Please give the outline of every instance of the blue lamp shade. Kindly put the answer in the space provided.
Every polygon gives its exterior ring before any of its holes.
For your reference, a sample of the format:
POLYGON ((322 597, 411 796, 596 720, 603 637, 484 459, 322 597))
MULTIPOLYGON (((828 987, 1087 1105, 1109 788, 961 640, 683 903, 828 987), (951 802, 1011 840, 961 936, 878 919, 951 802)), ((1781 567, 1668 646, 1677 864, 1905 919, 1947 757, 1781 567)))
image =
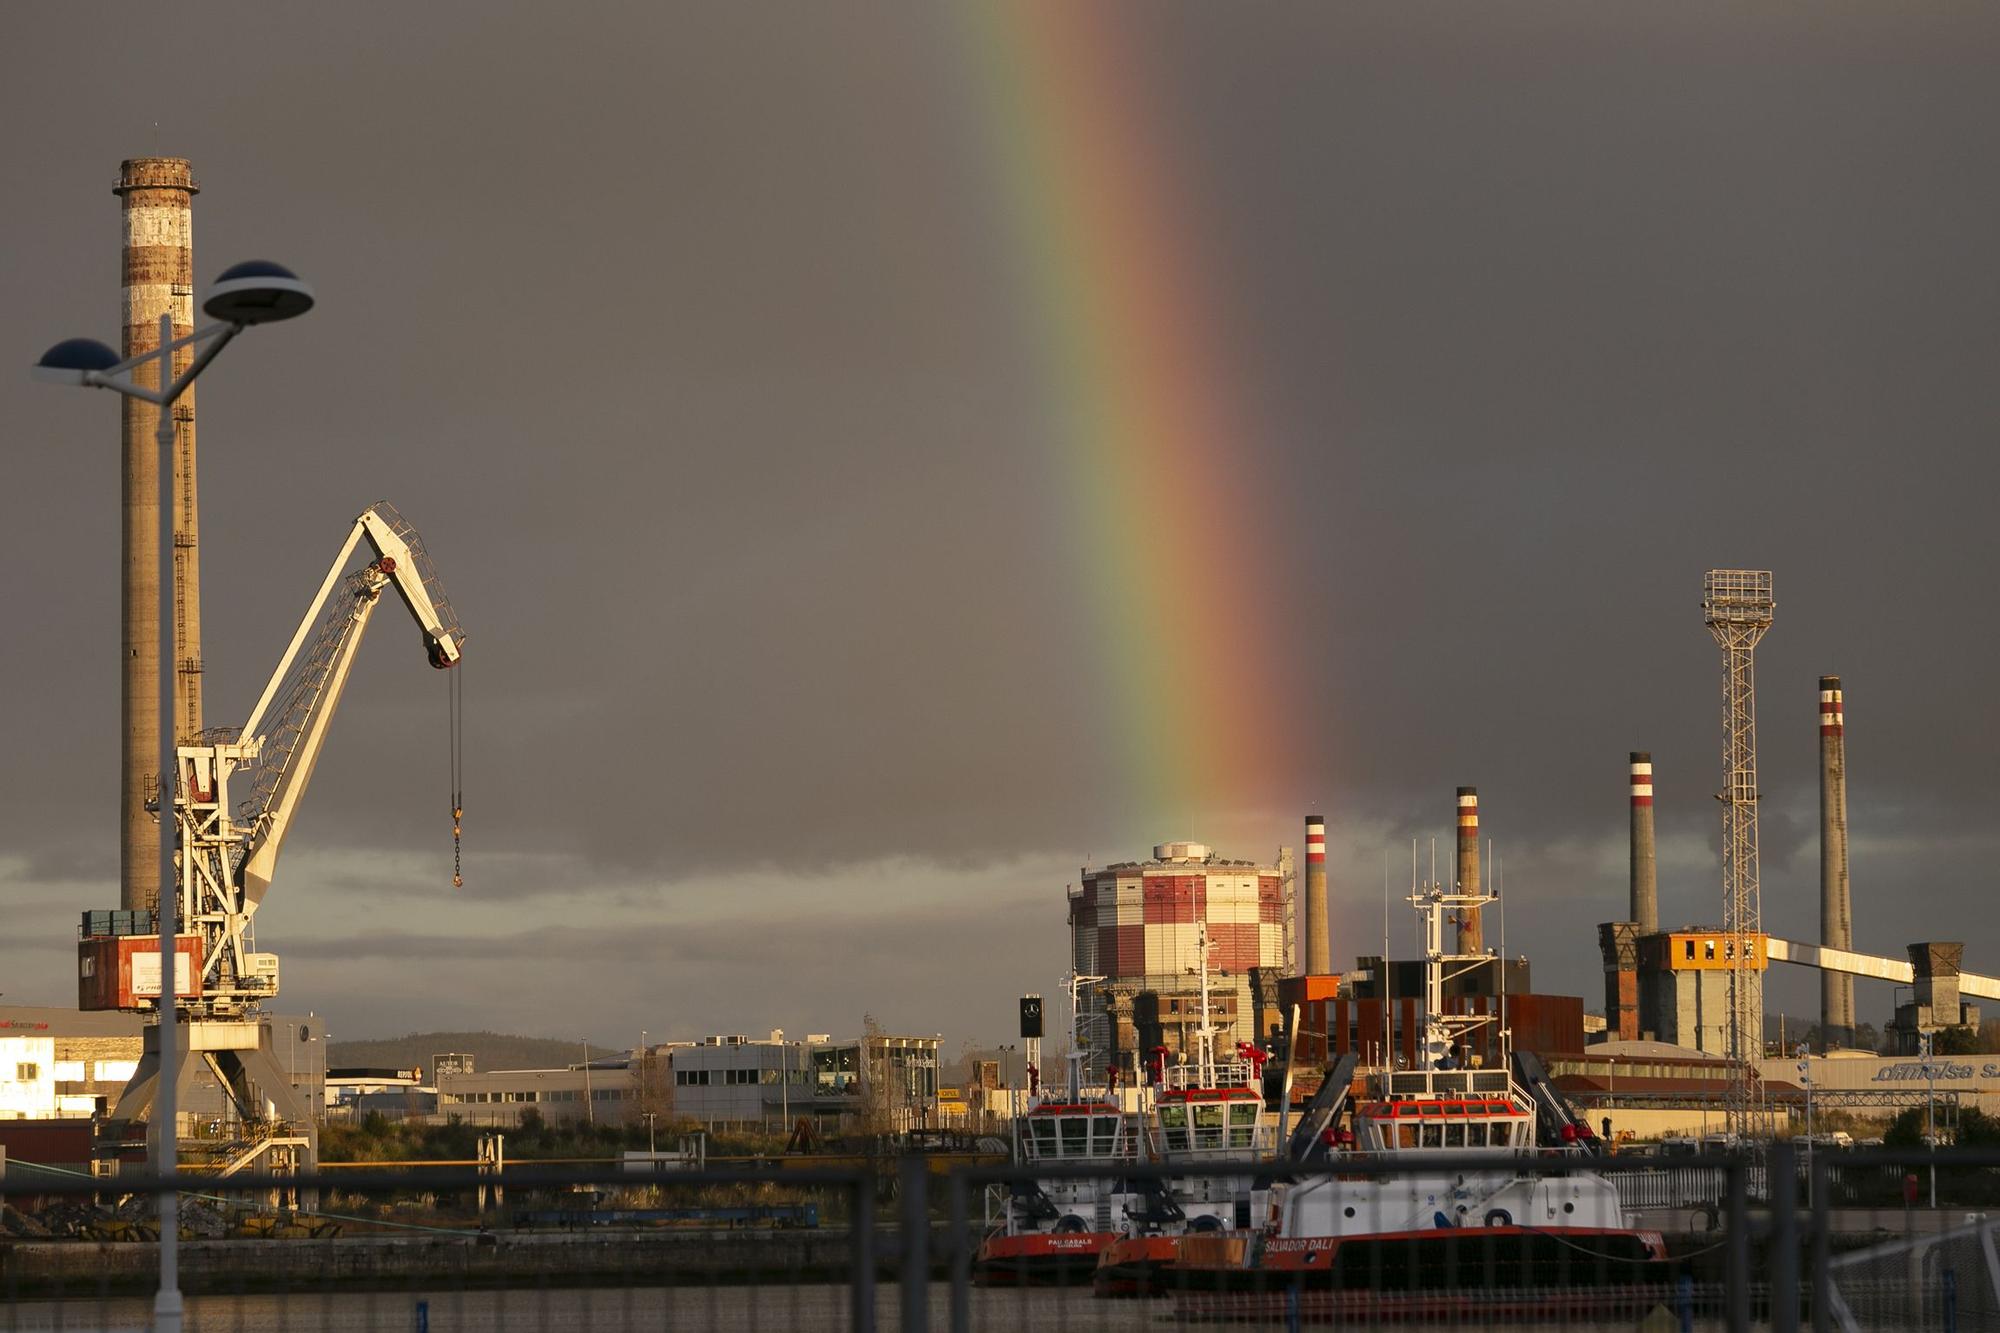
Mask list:
POLYGON ((212 318, 241 326, 280 321, 305 313, 314 306, 314 296, 310 288, 285 266, 267 261, 248 261, 228 267, 212 286, 203 310, 212 318))
POLYGON ((62 341, 47 350, 31 370, 35 378, 58 383, 85 384, 90 374, 109 370, 119 364, 121 359, 113 349, 93 339, 75 338, 62 341))

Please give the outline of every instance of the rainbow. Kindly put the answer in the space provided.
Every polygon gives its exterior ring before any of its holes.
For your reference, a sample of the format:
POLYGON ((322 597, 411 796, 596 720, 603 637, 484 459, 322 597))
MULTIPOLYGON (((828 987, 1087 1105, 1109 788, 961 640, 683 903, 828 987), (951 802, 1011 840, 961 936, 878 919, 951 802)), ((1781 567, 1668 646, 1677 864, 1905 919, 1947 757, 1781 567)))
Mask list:
POLYGON ((981 115, 995 160, 1030 332, 1043 354, 1054 471, 1076 542, 1074 565, 1086 572, 1084 635, 1093 641, 1127 808, 1117 812, 1125 828, 1143 838, 1193 836, 1172 829, 1224 828, 1296 801, 1301 746, 1291 668, 1294 636, 1282 634, 1283 581, 1271 567, 1277 515, 1251 512, 1241 470, 1256 467, 1255 441, 1233 397, 1233 377, 1214 331, 1226 322, 1198 247, 1180 226, 1194 193, 1182 183, 1130 53, 1138 35, 1120 32, 1107 6, 1063 0, 990 3, 955 4, 980 75, 981 115))

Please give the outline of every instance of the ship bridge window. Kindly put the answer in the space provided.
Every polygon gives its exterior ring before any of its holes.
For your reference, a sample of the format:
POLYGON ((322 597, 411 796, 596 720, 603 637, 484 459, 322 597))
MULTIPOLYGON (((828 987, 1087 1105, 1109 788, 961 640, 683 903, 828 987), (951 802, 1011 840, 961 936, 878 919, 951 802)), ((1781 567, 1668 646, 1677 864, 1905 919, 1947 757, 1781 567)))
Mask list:
POLYGON ((1487 1131, 1488 1127, 1485 1122, 1474 1121, 1465 1125, 1467 1147, 1487 1147, 1488 1140, 1487 1131))
POLYGON ((1444 1146, 1448 1148, 1457 1148, 1466 1146, 1465 1125, 1457 1123, 1444 1125, 1444 1146))
POLYGON ((1225 1109, 1221 1104, 1198 1104, 1192 1108, 1194 1128, 1194 1147, 1198 1149, 1205 1148, 1218 1148, 1224 1146, 1224 1115, 1225 1109))
POLYGON ((1424 1148, 1437 1148, 1443 1146, 1443 1133, 1445 1126, 1438 1124, 1428 1123, 1421 1126, 1422 1135, 1421 1142, 1424 1148))
POLYGON ((1047 1119, 1031 1120, 1029 1127, 1031 1132, 1030 1145, 1032 1153, 1039 1157, 1051 1157, 1056 1155, 1057 1148, 1055 1123, 1047 1119))
POLYGON ((1414 1149, 1418 1147, 1418 1126, 1413 1123, 1400 1125, 1398 1129, 1398 1147, 1405 1149, 1414 1149))
POLYGON ((1087 1155, 1089 1122, 1086 1116, 1065 1116, 1060 1121, 1061 1154, 1066 1157, 1087 1155))
POLYGON ((1256 1104, 1247 1102, 1233 1105, 1230 1110, 1230 1147, 1249 1147, 1253 1145, 1259 1109, 1256 1104))
POLYGON ((1115 1151, 1119 1127, 1119 1118, 1115 1116, 1099 1116, 1092 1119, 1093 1152, 1102 1155, 1108 1155, 1115 1151))
POLYGON ((1158 1114, 1163 1136, 1163 1151, 1184 1151, 1188 1148, 1187 1110, 1184 1105, 1168 1104, 1159 1106, 1158 1114))

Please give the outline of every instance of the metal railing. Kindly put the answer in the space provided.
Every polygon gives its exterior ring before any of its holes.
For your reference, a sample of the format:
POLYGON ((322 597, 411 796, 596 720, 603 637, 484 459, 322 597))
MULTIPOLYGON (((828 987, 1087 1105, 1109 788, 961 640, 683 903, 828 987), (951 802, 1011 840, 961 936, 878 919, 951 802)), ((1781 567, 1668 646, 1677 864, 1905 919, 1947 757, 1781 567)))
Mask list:
MULTIPOLYGON (((2000 1152, 1816 1152, 1809 1165, 1783 1142, 1763 1154, 1685 1159, 1666 1169, 1643 1157, 1429 1155, 1419 1165, 1393 1157, 1340 1162, 1340 1179, 1401 1196, 1455 1177, 1604 1175, 1643 1229, 1664 1234, 1669 1263, 1634 1281, 1612 1256, 1547 1235, 1553 1249, 1522 1272, 1495 1272, 1492 1245, 1475 1221, 1409 1233, 1405 1251, 1378 1248, 1340 1283, 1315 1287, 1274 1274, 1220 1293, 1166 1286, 1164 1297, 1117 1300, 1095 1296, 1088 1277, 1043 1287, 990 1287, 974 1280, 990 1199, 1050 1179, 1118 1181, 1122 1190, 1165 1179, 1244 1176, 1241 1164, 1120 1164, 1116 1168, 976 1165, 938 1172, 921 1156, 879 1160, 873 1169, 804 1169, 770 1165, 679 1172, 636 1180, 624 1170, 365 1170, 306 1177, 52 1178, 11 1163, 0 1232, 0 1329, 145 1328, 158 1261, 144 1231, 158 1193, 170 1185, 183 1193, 182 1281, 190 1330, 566 1328, 825 1328, 860 1332, 1036 1328, 1141 1329, 1167 1322, 1413 1327, 1629 1328, 1660 1307, 1681 1328, 1840 1330, 2000 1327, 2000 1152)), ((1328 1173, 1271 1166, 1255 1183, 1262 1209, 1268 1186, 1328 1173)))

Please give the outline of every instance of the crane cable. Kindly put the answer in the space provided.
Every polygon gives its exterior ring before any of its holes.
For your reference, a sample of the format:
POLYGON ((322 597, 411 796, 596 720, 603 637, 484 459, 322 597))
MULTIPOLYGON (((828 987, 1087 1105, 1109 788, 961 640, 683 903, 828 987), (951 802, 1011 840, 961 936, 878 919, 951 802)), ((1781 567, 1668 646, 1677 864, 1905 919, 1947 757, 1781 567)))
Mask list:
POLYGON ((452 823, 454 858, 452 882, 455 889, 462 887, 461 824, 463 813, 462 778, 463 695, 461 675, 462 661, 445 672, 447 681, 452 823))

